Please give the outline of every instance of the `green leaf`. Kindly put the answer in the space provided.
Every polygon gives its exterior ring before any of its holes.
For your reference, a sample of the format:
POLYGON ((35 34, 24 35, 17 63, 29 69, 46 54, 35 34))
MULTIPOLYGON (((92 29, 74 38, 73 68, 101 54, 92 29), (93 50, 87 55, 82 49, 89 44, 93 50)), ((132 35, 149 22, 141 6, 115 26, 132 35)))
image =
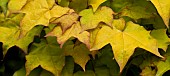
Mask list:
POLYGON ((123 16, 127 16, 134 19, 146 18, 150 18, 155 16, 154 15, 156 12, 156 10, 155 10, 153 5, 149 2, 145 0, 132 0, 128 1, 127 5, 121 9, 123 10, 120 11, 122 17, 123 16))
POLYGON ((85 72, 79 71, 75 73, 74 76, 96 76, 94 72, 92 71, 87 71, 85 72))
POLYGON ((89 0, 72 0, 69 5, 69 7, 73 9, 77 12, 83 11, 82 10, 87 8, 87 4, 88 2, 87 1, 89 0))
POLYGON ((22 34, 21 32, 21 37, 25 36, 26 33, 35 26, 37 25, 41 25, 48 26, 49 24, 49 20, 52 18, 56 18, 60 17, 65 14, 69 13, 69 11, 70 9, 66 7, 62 7, 57 5, 55 5, 55 0, 40 0, 42 1, 36 0, 32 0, 28 2, 27 2, 21 10, 21 12, 25 13, 26 14, 23 19, 20 26, 21 26, 22 34))
POLYGON ((69 1, 71 0, 62 0, 58 2, 59 5, 64 7, 68 7, 69 5, 69 1))
POLYGON ((7 4, 9 0, 0 0, 0 6, 2 9, 4 14, 8 13, 7 12, 7 4))
MULTIPOLYGON (((107 66, 107 67, 109 70, 110 75, 113 76, 119 76, 119 71, 120 73, 119 66, 116 61, 116 60, 112 58, 114 57, 113 54, 112 47, 109 45, 107 45, 105 46, 97 53, 98 59, 96 59, 95 67, 99 69, 100 69, 100 67, 104 65, 107 66)), ((107 70, 106 67, 105 70, 107 70)), ((97 73, 96 71, 95 73, 97 73)))
POLYGON ((66 60, 65 65, 62 71, 61 76, 73 76, 74 64, 74 59, 71 57, 66 57, 66 60))
POLYGON ((169 55, 165 61, 162 61, 158 62, 157 66, 158 72, 157 70, 156 76, 162 76, 166 71, 170 70, 170 64, 169 66, 170 62, 170 58, 169 55))
POLYGON ((110 27, 112 24, 113 15, 112 17, 113 12, 112 9, 111 9, 107 7, 103 7, 99 8, 96 12, 93 13, 92 9, 86 9, 80 12, 80 16, 82 16, 80 19, 81 24, 83 32, 85 30, 93 29, 97 27, 100 22, 103 22, 109 25, 110 27))
POLYGON ((109 71, 110 70, 105 67, 101 67, 99 68, 95 68, 95 72, 96 76, 111 76, 109 72, 109 71))
POLYGON ((100 5, 101 4, 105 2, 107 0, 88 0, 88 5, 91 5, 93 8, 94 13, 100 5))
POLYGON ((124 31, 121 31, 113 27, 113 29, 107 26, 103 26, 101 30, 98 33, 94 42, 94 44, 91 49, 92 50, 97 50, 110 43, 111 44, 114 55, 114 57, 118 63, 120 67, 120 72, 122 71, 128 60, 134 52, 135 48, 139 47, 145 49, 150 52, 160 57, 163 57, 159 54, 156 40, 150 36, 150 32, 145 30, 145 29, 137 24, 135 24, 132 22, 128 22, 127 24, 126 22, 126 27, 124 31))
POLYGON ((25 76, 26 74, 26 72, 25 67, 22 67, 22 68, 16 71, 13 75, 14 76, 25 76))
POLYGON ((51 72, 44 70, 43 70, 40 75, 41 76, 54 76, 51 72))
POLYGON ((156 39, 158 43, 158 47, 164 49, 162 50, 166 51, 169 44, 170 44, 170 40, 167 35, 166 33, 166 29, 160 29, 156 30, 153 30, 151 33, 152 36, 156 39))
POLYGON ((20 30, 19 25, 20 21, 23 17, 23 14, 18 14, 12 18, 8 19, 10 20, 6 20, 3 22, 1 22, 0 27, 1 31, 0 29, 0 35, 1 33, 0 38, 0 42, 3 42, 3 52, 4 56, 6 54, 8 49, 11 47, 16 45, 17 46, 22 49, 26 54, 27 52, 28 46, 33 40, 35 35, 39 35, 41 31, 43 28, 43 26, 39 26, 35 27, 28 32, 25 37, 21 38, 19 38, 21 30, 20 32, 20 30))
POLYGON ((168 0, 150 0, 154 5, 156 8, 159 14, 162 18, 166 26, 169 28, 169 24, 170 14, 170 8, 169 4, 170 6, 170 1, 168 0))
POLYGON ((58 43, 57 43, 55 38, 48 38, 47 41, 43 40, 39 43, 34 43, 31 48, 30 51, 31 52, 27 55, 26 56, 26 61, 27 59, 25 66, 26 64, 26 75, 30 75, 28 74, 35 68, 39 66, 40 66, 44 69, 51 72, 56 76, 59 76, 60 75, 62 70, 65 63, 65 58, 64 53, 61 48, 60 48, 58 43))

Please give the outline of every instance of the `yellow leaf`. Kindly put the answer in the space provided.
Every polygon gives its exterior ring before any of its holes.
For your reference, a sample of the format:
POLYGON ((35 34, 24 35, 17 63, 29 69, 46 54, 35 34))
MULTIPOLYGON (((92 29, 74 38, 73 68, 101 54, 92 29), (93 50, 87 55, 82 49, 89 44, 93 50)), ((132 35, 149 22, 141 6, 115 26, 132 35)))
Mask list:
POLYGON ((74 62, 80 65, 83 69, 85 72, 85 66, 86 64, 90 59, 89 55, 90 53, 89 49, 83 44, 79 42, 78 43, 77 45, 71 44, 65 46, 64 44, 63 49, 64 51, 66 56, 72 56, 74 58, 74 62))
POLYGON ((9 0, 8 7, 8 8, 11 13, 15 12, 19 12, 25 4, 26 4, 27 0, 9 0))
MULTIPOLYGON (((111 44, 114 55, 114 57, 118 63, 120 67, 120 72, 122 71, 127 62, 130 57, 134 52, 135 48, 139 47, 144 49, 160 57, 163 57, 159 54, 156 40, 150 36, 150 32, 146 31, 143 27, 133 23, 134 22, 128 22, 127 24, 126 22, 126 27, 124 31, 121 31, 113 27, 113 29, 107 26, 103 26, 99 32, 98 32, 95 40, 93 45, 92 46, 91 50, 96 50, 100 49, 104 46, 110 43, 111 44)), ((121 24, 120 26, 122 26, 121 24)))
POLYGON ((107 7, 101 7, 101 8, 97 10, 97 11, 93 13, 92 9, 86 9, 80 12, 80 16, 82 16, 80 20, 82 28, 82 30, 87 30, 96 28, 100 22, 103 22, 109 25, 110 27, 112 25, 112 21, 113 17, 112 14, 115 12, 111 11, 113 10, 107 7))
POLYGON ((73 13, 65 15, 60 18, 59 18, 52 22, 52 23, 59 24, 63 27, 62 28, 63 32, 64 32, 74 24, 78 19, 79 15, 76 13, 73 13))
POLYGON ((89 48, 90 47, 89 40, 89 36, 90 36, 89 32, 86 31, 82 32, 81 31, 81 27, 79 22, 76 22, 76 23, 72 25, 72 27, 65 31, 66 32, 62 34, 62 32, 61 27, 58 26, 54 28, 54 30, 45 36, 56 36, 57 38, 58 43, 62 45, 60 45, 62 48, 63 45, 69 38, 74 37, 76 38, 83 43, 87 45, 86 46, 89 48))
POLYGON ((154 5, 156 8, 158 12, 162 18, 166 26, 169 28, 169 24, 170 14, 170 0, 151 0, 151 1, 154 5))
POLYGON ((88 4, 92 6, 93 8, 94 13, 100 5, 101 4, 105 2, 107 0, 88 0, 88 4))
POLYGON ((41 25, 48 26, 49 22, 50 19, 54 17, 57 18, 62 16, 63 15, 68 13, 69 9, 69 8, 64 7, 66 8, 56 5, 55 4, 55 0, 32 0, 28 2, 27 3, 24 7, 23 7, 21 11, 26 14, 21 23, 21 28, 22 32, 21 36, 23 36, 31 29, 35 26, 37 25, 41 25))

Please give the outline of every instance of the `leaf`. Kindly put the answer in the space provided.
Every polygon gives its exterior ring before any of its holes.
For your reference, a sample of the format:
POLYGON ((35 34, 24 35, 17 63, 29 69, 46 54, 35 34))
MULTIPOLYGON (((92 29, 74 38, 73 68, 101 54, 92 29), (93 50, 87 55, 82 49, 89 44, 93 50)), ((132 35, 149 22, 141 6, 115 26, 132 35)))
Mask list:
POLYGON ((170 6, 170 1, 168 0, 150 0, 154 5, 156 8, 158 12, 162 18, 166 26, 169 28, 169 24, 170 14, 170 8, 169 4, 170 6))
POLYGON ((122 18, 118 19, 114 19, 112 25, 115 27, 119 30, 123 31, 125 27, 124 23, 125 25, 125 20, 122 18))
POLYGON ((89 32, 86 31, 82 32, 81 31, 81 27, 79 22, 76 22, 76 23, 72 25, 72 27, 65 31, 66 32, 62 34, 61 27, 58 27, 60 26, 55 27, 53 31, 46 35, 46 37, 49 36, 56 36, 57 38, 58 43, 61 44, 60 47, 64 46, 63 45, 69 38, 74 37, 76 38, 83 43, 87 45, 86 46, 89 48, 90 47, 89 40, 89 32))
POLYGON ((90 59, 89 55, 90 53, 89 49, 83 44, 81 43, 77 45, 69 45, 71 46, 66 45, 69 46, 64 48, 65 50, 64 51, 66 56, 70 56, 69 55, 73 57, 75 62, 76 63, 80 65, 83 69, 85 72, 85 66, 86 64, 90 59))
POLYGON ((28 74, 35 68, 39 66, 40 66, 44 69, 48 71, 53 73, 56 76, 60 76, 60 74, 64 66, 65 62, 65 57, 63 53, 64 53, 61 48, 60 48, 58 43, 56 42, 55 38, 48 38, 47 41, 43 40, 39 43, 35 43, 33 44, 31 50, 30 48, 30 52, 27 56, 26 54, 26 60, 27 60, 25 65, 26 67, 26 75, 30 75, 28 74))
POLYGON ((4 14, 8 13, 7 12, 7 4, 9 0, 0 0, 0 6, 2 9, 4 14))
POLYGON ((74 64, 74 59, 71 57, 66 57, 66 63, 62 71, 61 76, 73 76, 74 64))
POLYGON ((101 67, 99 68, 95 68, 95 72, 96 76, 110 76, 109 69, 108 69, 105 67, 101 67))
POLYGON ((87 6, 88 0, 72 0, 69 5, 69 7, 73 9, 77 12, 83 11, 82 10, 87 8, 87 6))
POLYGON ((69 0, 62 0, 58 2, 59 5, 64 7, 68 7, 69 5, 69 0))
POLYGON ((93 29, 97 27, 100 22, 103 22, 109 25, 110 27, 112 24, 113 15, 112 17, 113 12, 112 9, 111 9, 107 7, 102 7, 100 8, 95 12, 93 13, 92 9, 86 9, 82 11, 81 11, 79 15, 82 16, 80 19, 81 24, 83 32, 85 30, 93 29))
POLYGON ((100 5, 101 4, 105 2, 107 0, 88 0, 88 4, 92 6, 93 8, 94 13, 100 5))
POLYGON ((157 39, 158 43, 158 47, 163 49, 165 52, 167 50, 169 43, 170 45, 170 40, 167 35, 166 33, 166 29, 159 29, 157 30, 153 30, 151 33, 152 36, 156 39, 157 39))
POLYGON ((19 14, 10 19, 3 22, 1 22, 0 27, 1 31, 0 29, 0 42, 3 42, 3 54, 4 56, 7 52, 7 50, 13 46, 15 46, 15 45, 22 49, 25 53, 27 53, 27 49, 29 44, 33 41, 35 35, 41 34, 40 33, 43 28, 43 26, 39 26, 35 27, 28 32, 25 37, 21 38, 19 38, 19 35, 21 31, 20 30, 19 25, 20 21, 23 17, 23 14, 19 14))
POLYGON ((14 76, 25 76, 26 74, 25 67, 22 67, 22 68, 16 71, 13 75, 14 76))
MULTIPOLYGON (((119 76, 119 71, 120 73, 119 68, 119 66, 116 61, 117 60, 113 59, 114 55, 113 57, 113 52, 111 46, 109 45, 104 46, 100 51, 99 49, 99 52, 97 53, 98 59, 96 59, 95 65, 98 69, 99 66, 101 66, 105 65, 109 70, 111 76, 119 76)), ((94 72, 97 73, 97 71, 94 72)))
POLYGON ((60 23, 60 24, 62 27, 63 33, 75 23, 77 22, 79 15, 75 13, 73 13, 65 15, 60 18, 59 18, 52 22, 52 23, 56 23, 54 24, 59 23, 60 23))
POLYGON ((69 8, 63 7, 56 5, 55 4, 55 0, 40 0, 42 1, 36 0, 32 0, 26 4, 22 9, 21 12, 25 13, 26 14, 21 23, 21 28, 22 32, 21 37, 24 36, 25 36, 26 33, 35 26, 38 25, 42 25, 47 26, 49 25, 49 21, 50 19, 55 17, 56 18, 61 17, 63 15, 68 13, 69 12, 69 8))
POLYGON ((107 26, 103 26, 101 30, 98 33, 96 37, 95 42, 91 49, 92 50, 97 50, 110 43, 111 44, 114 55, 114 57, 118 63, 120 67, 120 72, 122 71, 128 60, 133 53, 135 49, 135 48, 139 47, 145 49, 150 52, 160 57, 161 57, 158 51, 156 40, 150 36, 149 32, 147 31, 142 27, 137 24, 135 24, 132 22, 128 22, 127 24, 126 22, 126 27, 124 31, 121 31, 113 27, 113 29, 111 29, 111 28, 107 26))
POLYGON ((132 0, 128 1, 125 7, 124 6, 120 12, 122 17, 123 16, 127 16, 134 19, 146 18, 150 18, 155 16, 153 15, 157 12, 156 11, 153 5, 149 2, 145 0, 132 0))
POLYGON ((169 55, 165 61, 159 61, 157 65, 158 72, 157 70, 156 76, 162 76, 166 71, 170 70, 170 64, 169 66, 170 62, 170 58, 169 55))
POLYGON ((87 71, 85 72, 79 71, 75 73, 74 76, 96 76, 94 72, 92 71, 87 71))
POLYGON ((11 14, 12 13, 19 12, 24 6, 28 0, 9 0, 8 7, 8 8, 11 14))
POLYGON ((155 76, 156 72, 156 69, 152 70, 152 68, 150 67, 145 67, 145 70, 144 68, 140 74, 142 76, 155 76))
POLYGON ((44 70, 43 70, 40 75, 41 76, 54 76, 51 72, 44 70))

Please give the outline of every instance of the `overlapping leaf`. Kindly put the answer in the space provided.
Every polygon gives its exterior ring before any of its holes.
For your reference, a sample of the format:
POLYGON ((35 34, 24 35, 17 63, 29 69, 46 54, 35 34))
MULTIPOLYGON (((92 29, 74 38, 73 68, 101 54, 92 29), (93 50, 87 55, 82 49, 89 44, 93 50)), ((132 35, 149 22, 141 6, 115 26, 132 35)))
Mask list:
POLYGON ((66 32, 62 34, 62 31, 60 26, 55 27, 53 31, 46 35, 49 36, 56 36, 57 38, 58 43, 62 45, 59 45, 62 47, 65 42, 70 38, 73 37, 77 38, 77 39, 85 44, 87 44, 85 45, 89 48, 90 47, 89 40, 89 34, 90 36, 89 32, 86 31, 82 32, 81 31, 81 27, 79 22, 75 22, 77 23, 73 24, 71 28, 70 28, 66 31, 64 31, 66 32))
POLYGON ((48 41, 43 40, 39 43, 34 43, 31 48, 30 50, 31 52, 26 56, 26 60, 27 60, 25 65, 26 67, 26 75, 30 75, 28 74, 35 68, 39 66, 40 66, 48 71, 52 72, 55 76, 60 76, 62 70, 65 63, 65 58, 64 53, 57 42, 55 38, 51 38, 47 40, 48 41))
POLYGON ((157 39, 158 43, 158 47, 164 49, 162 50, 166 51, 169 44, 170 44, 170 40, 166 34, 166 29, 161 29, 157 30, 153 30, 151 33, 152 36, 156 39, 157 39))
POLYGON ((12 18, 8 20, 8 19, 4 21, 0 22, 1 23, 0 26, 0 30, 1 28, 0 33, 0 42, 3 42, 3 51, 4 55, 6 54, 7 50, 13 46, 15 46, 15 45, 22 49, 25 53, 27 53, 27 49, 29 44, 33 41, 35 35, 36 35, 40 33, 43 27, 44 26, 38 26, 34 28, 29 32, 28 31, 28 35, 27 33, 26 36, 22 38, 19 38, 21 30, 20 32, 20 30, 19 25, 20 21, 23 17, 23 14, 19 14, 17 15, 12 18))
POLYGON ((72 56, 74 58, 74 62, 81 66, 85 72, 85 66, 86 64, 90 59, 89 55, 90 53, 89 49, 83 44, 81 43, 78 44, 76 45, 77 44, 73 45, 75 44, 69 45, 65 45, 67 46, 63 49, 64 51, 66 56, 72 56))
POLYGON ((124 6, 120 12, 121 14, 121 16, 127 16, 134 19, 146 18, 150 18, 155 16, 154 15, 156 12, 156 10, 155 10, 153 5, 149 2, 144 0, 128 0, 130 1, 125 1, 127 2, 126 6, 124 6))
POLYGON ((99 8, 96 12, 93 13, 92 9, 86 9, 80 12, 80 16, 82 16, 80 20, 82 28, 82 30, 87 30, 96 28, 100 22, 103 22, 109 25, 110 27, 112 24, 113 15, 112 17, 113 12, 112 9, 111 9, 107 7, 103 7, 99 8))
MULTIPOLYGON (((57 18, 62 16, 63 15, 68 13, 69 9, 69 8, 59 6, 55 4, 55 0, 40 0, 42 1, 36 0, 31 0, 27 2, 24 6, 23 8, 22 6, 21 12, 25 13, 26 14, 22 21, 20 27, 21 25, 22 34, 21 32, 21 37, 23 36, 31 29, 35 26, 37 25, 41 25, 48 26, 49 22, 50 19, 54 17, 57 18)), ((17 4, 17 1, 16 3, 12 2, 14 3, 12 4, 17 4)))
POLYGON ((93 8, 94 13, 100 5, 101 4, 105 2, 107 0, 88 0, 88 4, 92 6, 93 8))
POLYGON ((59 18, 52 22, 53 23, 62 25, 61 26, 64 33, 68 28, 69 28, 75 23, 77 22, 79 15, 75 13, 73 13, 65 15, 60 18, 59 18))
POLYGON ((122 71, 122 70, 126 64, 128 60, 133 53, 136 47, 139 47, 145 49, 150 52, 160 57, 161 57, 158 51, 157 43, 155 39, 150 36, 148 31, 147 31, 142 27, 138 25, 133 23, 134 22, 128 22, 126 25, 126 27, 124 31, 123 32, 115 28, 111 29, 111 28, 107 26, 103 26, 101 30, 98 33, 95 40, 94 44, 91 49, 92 50, 97 50, 110 43, 112 47, 114 55, 114 57, 118 63, 120 67, 120 71, 122 71))
POLYGON ((170 6, 170 1, 168 0, 150 0, 154 5, 156 8, 158 12, 162 18, 166 26, 169 27, 170 11, 170 7, 169 4, 170 6))

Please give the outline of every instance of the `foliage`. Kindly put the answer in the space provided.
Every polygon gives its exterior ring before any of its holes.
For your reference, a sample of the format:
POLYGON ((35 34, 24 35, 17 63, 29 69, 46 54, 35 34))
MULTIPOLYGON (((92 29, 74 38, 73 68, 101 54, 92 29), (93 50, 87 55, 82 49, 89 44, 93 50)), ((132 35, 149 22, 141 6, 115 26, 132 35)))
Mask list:
POLYGON ((170 33, 169 29, 170 9, 170 0, 0 0, 0 52, 1 56, 0 61, 0 76, 140 76, 162 76, 170 75, 170 45, 169 47, 170 41, 169 37, 170 33))

